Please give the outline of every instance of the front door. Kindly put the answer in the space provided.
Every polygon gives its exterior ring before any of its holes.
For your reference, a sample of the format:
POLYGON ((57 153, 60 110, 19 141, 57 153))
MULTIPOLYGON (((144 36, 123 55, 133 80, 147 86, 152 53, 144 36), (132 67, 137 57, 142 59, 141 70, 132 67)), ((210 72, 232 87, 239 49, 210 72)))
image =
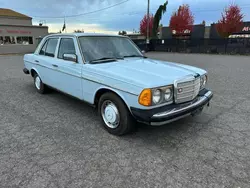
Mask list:
POLYGON ((82 88, 81 81, 82 61, 80 58, 81 56, 79 51, 76 47, 76 39, 73 37, 61 37, 59 43, 57 58, 54 59, 53 65, 56 71, 55 71, 53 76, 54 78, 55 83, 57 84, 56 88, 64 92, 80 99, 82 99, 82 88), (74 54, 78 57, 78 61, 76 62, 71 61, 63 59, 64 54, 74 54))

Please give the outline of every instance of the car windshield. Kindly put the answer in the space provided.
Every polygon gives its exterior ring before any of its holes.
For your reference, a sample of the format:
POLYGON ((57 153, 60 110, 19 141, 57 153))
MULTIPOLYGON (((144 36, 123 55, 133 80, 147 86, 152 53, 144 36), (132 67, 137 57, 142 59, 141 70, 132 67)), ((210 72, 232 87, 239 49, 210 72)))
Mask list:
POLYGON ((137 48, 130 40, 130 39, 124 37, 100 36, 86 36, 82 37, 79 37, 79 40, 82 52, 86 62, 92 62, 105 59, 119 59, 129 57, 143 57, 143 56, 137 48))

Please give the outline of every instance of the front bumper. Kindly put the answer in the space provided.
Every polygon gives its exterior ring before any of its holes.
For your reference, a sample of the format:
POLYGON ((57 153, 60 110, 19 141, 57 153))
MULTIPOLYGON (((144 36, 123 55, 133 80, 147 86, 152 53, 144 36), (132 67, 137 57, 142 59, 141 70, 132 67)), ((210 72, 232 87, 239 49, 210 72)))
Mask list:
POLYGON ((206 89, 201 90, 198 95, 193 101, 181 104, 175 104, 167 105, 165 106, 152 109, 139 109, 131 107, 131 111, 133 116, 134 116, 137 121, 156 126, 161 125, 167 124, 168 123, 185 117, 189 115, 194 114, 198 111, 201 111, 204 106, 209 104, 209 102, 213 96, 212 92, 206 89))

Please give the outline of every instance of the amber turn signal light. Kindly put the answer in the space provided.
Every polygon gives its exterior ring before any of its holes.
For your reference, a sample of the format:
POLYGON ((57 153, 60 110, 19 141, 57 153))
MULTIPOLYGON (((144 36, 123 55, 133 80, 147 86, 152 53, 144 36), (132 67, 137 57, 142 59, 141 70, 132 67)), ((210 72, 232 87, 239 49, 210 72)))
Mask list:
POLYGON ((151 105, 151 101, 152 95, 151 89, 144 89, 141 93, 139 97, 139 101, 138 99, 139 104, 143 105, 144 106, 149 106, 151 105))

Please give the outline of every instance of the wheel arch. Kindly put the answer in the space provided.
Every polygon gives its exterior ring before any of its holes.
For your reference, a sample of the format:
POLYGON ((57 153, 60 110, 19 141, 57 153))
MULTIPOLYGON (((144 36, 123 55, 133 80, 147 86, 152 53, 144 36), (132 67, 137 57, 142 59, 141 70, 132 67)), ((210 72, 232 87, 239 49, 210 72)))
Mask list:
POLYGON ((33 67, 32 67, 30 71, 31 76, 34 77, 36 73, 37 74, 38 74, 40 78, 40 75, 37 69, 33 67))
POLYGON ((109 92, 113 93, 119 97, 121 99, 128 109, 130 112, 130 107, 127 102, 124 95, 123 96, 123 92, 112 88, 106 87, 102 87, 100 88, 95 92, 94 101, 94 105, 97 106, 98 106, 98 103, 101 96, 105 93, 109 92))

